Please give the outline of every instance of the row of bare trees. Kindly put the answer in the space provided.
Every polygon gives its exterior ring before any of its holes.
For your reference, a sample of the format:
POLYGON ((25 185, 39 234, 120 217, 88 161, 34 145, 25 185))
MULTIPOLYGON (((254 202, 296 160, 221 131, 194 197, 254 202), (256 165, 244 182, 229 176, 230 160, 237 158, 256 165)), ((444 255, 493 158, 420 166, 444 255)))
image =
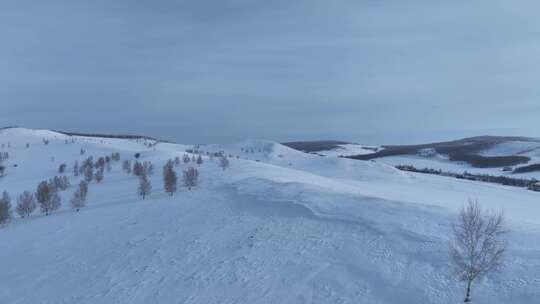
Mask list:
MULTIPOLYGON (((163 168, 163 178, 164 188, 165 192, 172 196, 173 194, 177 192, 178 184, 178 177, 176 172, 175 167, 178 162, 170 158, 165 164, 163 168)), ((183 182, 184 186, 190 190, 198 184, 199 173, 197 169, 193 167, 189 167, 183 171, 183 182)), ((140 195, 144 199, 148 195, 151 188, 150 182, 145 173, 140 178, 139 186, 138 190, 140 195)))
MULTIPOLYGON (((17 197, 17 204, 14 211, 22 218, 30 216, 39 206, 43 214, 48 215, 61 207, 61 197, 58 192, 67 190, 70 185, 69 179, 65 175, 53 177, 47 181, 43 181, 39 183, 35 192, 25 191, 17 197)), ((92 155, 85 159, 80 167, 76 161, 73 167, 73 173, 76 177, 83 173, 83 179, 78 185, 70 201, 73 209, 78 211, 85 206, 88 192, 88 184, 93 180, 99 183, 103 180, 105 169, 107 172, 111 171, 111 161, 117 161, 121 158, 119 153, 112 153, 111 156, 99 157, 94 163, 92 155)), ((0 202, 0 224, 8 221, 12 217, 11 206, 11 199, 8 193, 4 192, 0 202)), ((58 169, 58 173, 65 173, 67 168, 67 164, 61 163, 58 169)))
MULTIPOLYGON (((42 213, 48 215, 61 207, 61 198, 58 191, 65 191, 69 186, 69 180, 64 176, 56 176, 48 181, 43 181, 39 183, 35 192, 25 191, 17 197, 17 204, 14 211, 22 218, 30 216, 39 205, 42 213)), ((4 191, 0 200, 0 223, 4 223, 10 220, 12 215, 11 208, 11 199, 8 193, 4 191)))
MULTIPOLYGON (((45 215, 50 214, 61 207, 61 198, 58 192, 67 190, 70 185, 69 179, 65 176, 56 176, 50 180, 41 182, 34 193, 25 190, 18 198, 16 209, 17 214, 22 217, 29 217, 38 206, 45 215)), ((85 206, 89 183, 94 179, 98 183, 102 181, 104 170, 110 171, 110 160, 120 160, 119 153, 114 153, 110 156, 100 157, 94 162, 92 155, 83 161, 80 167, 76 161, 73 167, 74 176, 83 175, 83 179, 79 184, 70 201, 73 209, 78 211, 85 206)), ((153 174, 154 168, 152 163, 147 161, 143 162, 135 161, 132 170, 131 161, 127 160, 123 162, 123 169, 128 173, 132 173, 139 178, 138 194, 144 199, 150 194, 152 188, 149 176, 153 174)), ((164 190, 172 196, 177 190, 178 178, 174 168, 180 164, 179 157, 168 160, 163 169, 164 190)), ((192 167, 183 170, 182 180, 184 186, 190 190, 198 185, 199 175, 198 169, 192 167)), ((6 191, 0 203, 0 223, 7 221, 11 216, 11 199, 6 191)), ((183 158, 185 163, 194 162, 201 166, 204 162, 201 155, 189 157, 186 153, 183 158)), ((226 156, 220 156, 220 165, 224 170, 229 167, 229 161, 226 156)), ((67 165, 63 162, 57 170, 61 173, 66 172, 67 165)))
MULTIPOLYGON (((151 164, 146 165, 146 161, 142 166, 137 160, 133 166, 133 169, 130 161, 126 160, 123 164, 124 171, 129 174, 133 170, 134 174, 139 177, 138 195, 145 199, 150 193, 152 188, 151 183, 148 177, 149 168, 154 168, 151 164)), ((173 159, 169 159, 163 167, 163 180, 165 192, 172 196, 177 192, 178 184, 178 177, 175 168, 179 166, 181 163, 179 156, 173 159)), ((183 171, 182 180, 184 186, 190 190, 198 184, 199 178, 199 171, 193 167, 189 167, 183 171)), ((201 155, 190 157, 188 154, 183 154, 182 161, 186 164, 192 162, 202 165, 204 161, 201 155)), ((224 170, 229 167, 229 161, 224 155, 220 159, 220 165, 224 170)))

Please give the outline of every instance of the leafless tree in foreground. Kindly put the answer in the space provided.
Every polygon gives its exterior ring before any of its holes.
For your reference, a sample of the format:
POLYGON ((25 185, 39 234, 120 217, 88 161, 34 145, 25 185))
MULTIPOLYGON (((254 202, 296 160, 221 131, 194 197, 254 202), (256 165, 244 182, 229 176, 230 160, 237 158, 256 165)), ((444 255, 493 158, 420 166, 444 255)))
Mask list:
POLYGON ((18 215, 22 218, 30 216, 31 213, 36 209, 36 205, 33 193, 29 191, 24 191, 17 199, 17 205, 15 209, 18 215))
POLYGON ((500 269, 503 265, 503 258, 506 246, 503 236, 506 232, 503 212, 496 213, 483 210, 477 201, 470 200, 467 206, 460 212, 458 222, 453 225, 454 235, 454 239, 450 244, 451 257, 455 271, 456 277, 467 284, 466 294, 464 302, 470 302, 471 285, 475 280, 479 279, 488 273, 500 269))

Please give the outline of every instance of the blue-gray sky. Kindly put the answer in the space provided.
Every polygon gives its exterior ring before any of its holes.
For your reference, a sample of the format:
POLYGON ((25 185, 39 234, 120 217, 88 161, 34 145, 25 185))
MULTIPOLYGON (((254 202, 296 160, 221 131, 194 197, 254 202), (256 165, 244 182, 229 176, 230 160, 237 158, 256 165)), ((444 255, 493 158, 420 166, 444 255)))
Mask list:
POLYGON ((310 139, 342 139, 368 143, 406 143, 483 134, 512 134, 540 136, 540 17, 540 1, 463 0, 445 1, 421 0, 304 0, 249 1, 245 0, 150 1, 100 0, 87 1, 69 0, 3 0, 0 4, 0 124, 90 132, 137 133, 185 142, 223 142, 247 138, 265 138, 280 141, 310 139))

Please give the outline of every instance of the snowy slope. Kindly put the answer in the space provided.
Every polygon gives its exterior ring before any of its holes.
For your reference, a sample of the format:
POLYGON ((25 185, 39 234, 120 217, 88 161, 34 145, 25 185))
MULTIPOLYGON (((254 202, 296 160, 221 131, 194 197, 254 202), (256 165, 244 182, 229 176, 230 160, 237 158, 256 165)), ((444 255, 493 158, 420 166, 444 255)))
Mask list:
MULTIPOLYGON (((82 161, 88 155, 100 156, 120 151, 122 159, 132 159, 134 153, 141 153, 141 161, 153 161, 157 172, 152 176, 153 194, 144 201, 136 196, 137 178, 122 172, 120 163, 115 163, 101 184, 91 183, 87 207, 77 213, 70 210, 68 200, 75 187, 63 193, 63 209, 49 216, 35 214, 27 219, 15 219, 0 229, 0 267, 0 299, 5 303, 455 303, 462 301, 463 286, 452 278, 448 262, 447 242, 457 210, 472 196, 488 206, 504 209, 511 229, 508 265, 503 272, 491 275, 476 286, 472 295, 477 303, 536 303, 540 292, 540 218, 540 194, 515 188, 401 172, 385 164, 305 154, 270 141, 251 140, 231 145, 209 145, 199 148, 204 151, 222 151, 233 156, 229 170, 221 170, 217 160, 206 159, 200 170, 201 184, 191 191, 183 188, 172 198, 163 193, 160 168, 168 158, 183 155, 189 146, 160 143, 153 148, 146 147, 142 141, 76 137, 75 143, 64 143, 69 137, 54 132, 23 129, 0 130, 0 143, 10 143, 7 175, 0 179, 0 191, 8 190, 13 198, 24 190, 33 190, 39 181, 54 176, 58 165, 66 161, 69 173, 74 160, 82 161), (42 143, 42 138, 51 139, 49 146, 42 143), (80 156, 80 148, 88 149, 86 155, 80 156)), ((76 185, 78 179, 70 175, 71 183, 76 185)), ((182 164, 177 172, 189 165, 182 164)))
MULTIPOLYGON (((339 144, 332 147, 321 145, 325 150, 318 150, 312 153, 317 155, 331 157, 349 157, 357 159, 370 159, 393 166, 402 165, 409 165, 420 169, 427 168, 455 173, 461 173, 465 171, 475 174, 482 174, 511 177, 511 178, 540 179, 540 171, 513 173, 511 169, 532 165, 540 165, 540 139, 519 137, 485 136, 479 136, 452 141, 405 146, 401 145, 381 147, 359 145, 361 144, 339 144), (448 155, 449 151, 454 151, 461 158, 466 154, 488 157, 529 157, 528 163, 516 164, 510 167, 506 167, 494 160, 489 161, 492 167, 486 168, 475 167, 464 161, 450 161, 448 155)), ((300 150, 307 142, 297 142, 291 146, 300 150)))
MULTIPOLYGON (((517 178, 533 178, 540 179, 540 171, 524 173, 512 173, 512 171, 503 171, 503 167, 483 168, 474 167, 466 162, 450 161, 447 155, 438 154, 426 156, 416 155, 408 155, 404 154, 402 155, 388 156, 376 158, 376 161, 394 166, 401 165, 411 165, 417 168, 427 168, 455 173, 462 173, 465 171, 475 174, 484 174, 517 178)), ((540 142, 533 139, 530 141, 520 141, 518 140, 498 143, 477 153, 476 154, 488 157, 509 156, 525 156, 530 158, 529 164, 540 164, 540 142)), ((334 150, 316 152, 322 155, 331 156, 337 156, 334 150)), ((369 154, 361 150, 357 155, 369 154)), ((526 164, 513 166, 515 168, 526 165, 526 164)), ((355 154, 344 154, 347 155, 353 155, 355 154)))
POLYGON ((502 143, 497 145, 491 148, 481 152, 480 154, 486 156, 501 156, 518 155, 522 155, 532 157, 540 157, 540 142, 513 141, 514 142, 502 143))

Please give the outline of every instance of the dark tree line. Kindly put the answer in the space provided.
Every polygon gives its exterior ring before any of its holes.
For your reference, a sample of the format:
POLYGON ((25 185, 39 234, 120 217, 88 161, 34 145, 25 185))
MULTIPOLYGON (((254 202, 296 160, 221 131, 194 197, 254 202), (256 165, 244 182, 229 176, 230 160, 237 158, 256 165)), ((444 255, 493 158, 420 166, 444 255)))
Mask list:
POLYGON ((462 173, 458 173, 446 172, 439 169, 438 170, 427 168, 420 169, 410 165, 397 165, 396 168, 403 171, 438 175, 457 178, 458 179, 465 179, 467 180, 494 183, 510 186, 526 188, 530 190, 536 191, 540 191, 540 187, 538 184, 538 180, 534 179, 527 179, 513 178, 505 176, 497 176, 482 174, 474 174, 467 172, 462 173))

